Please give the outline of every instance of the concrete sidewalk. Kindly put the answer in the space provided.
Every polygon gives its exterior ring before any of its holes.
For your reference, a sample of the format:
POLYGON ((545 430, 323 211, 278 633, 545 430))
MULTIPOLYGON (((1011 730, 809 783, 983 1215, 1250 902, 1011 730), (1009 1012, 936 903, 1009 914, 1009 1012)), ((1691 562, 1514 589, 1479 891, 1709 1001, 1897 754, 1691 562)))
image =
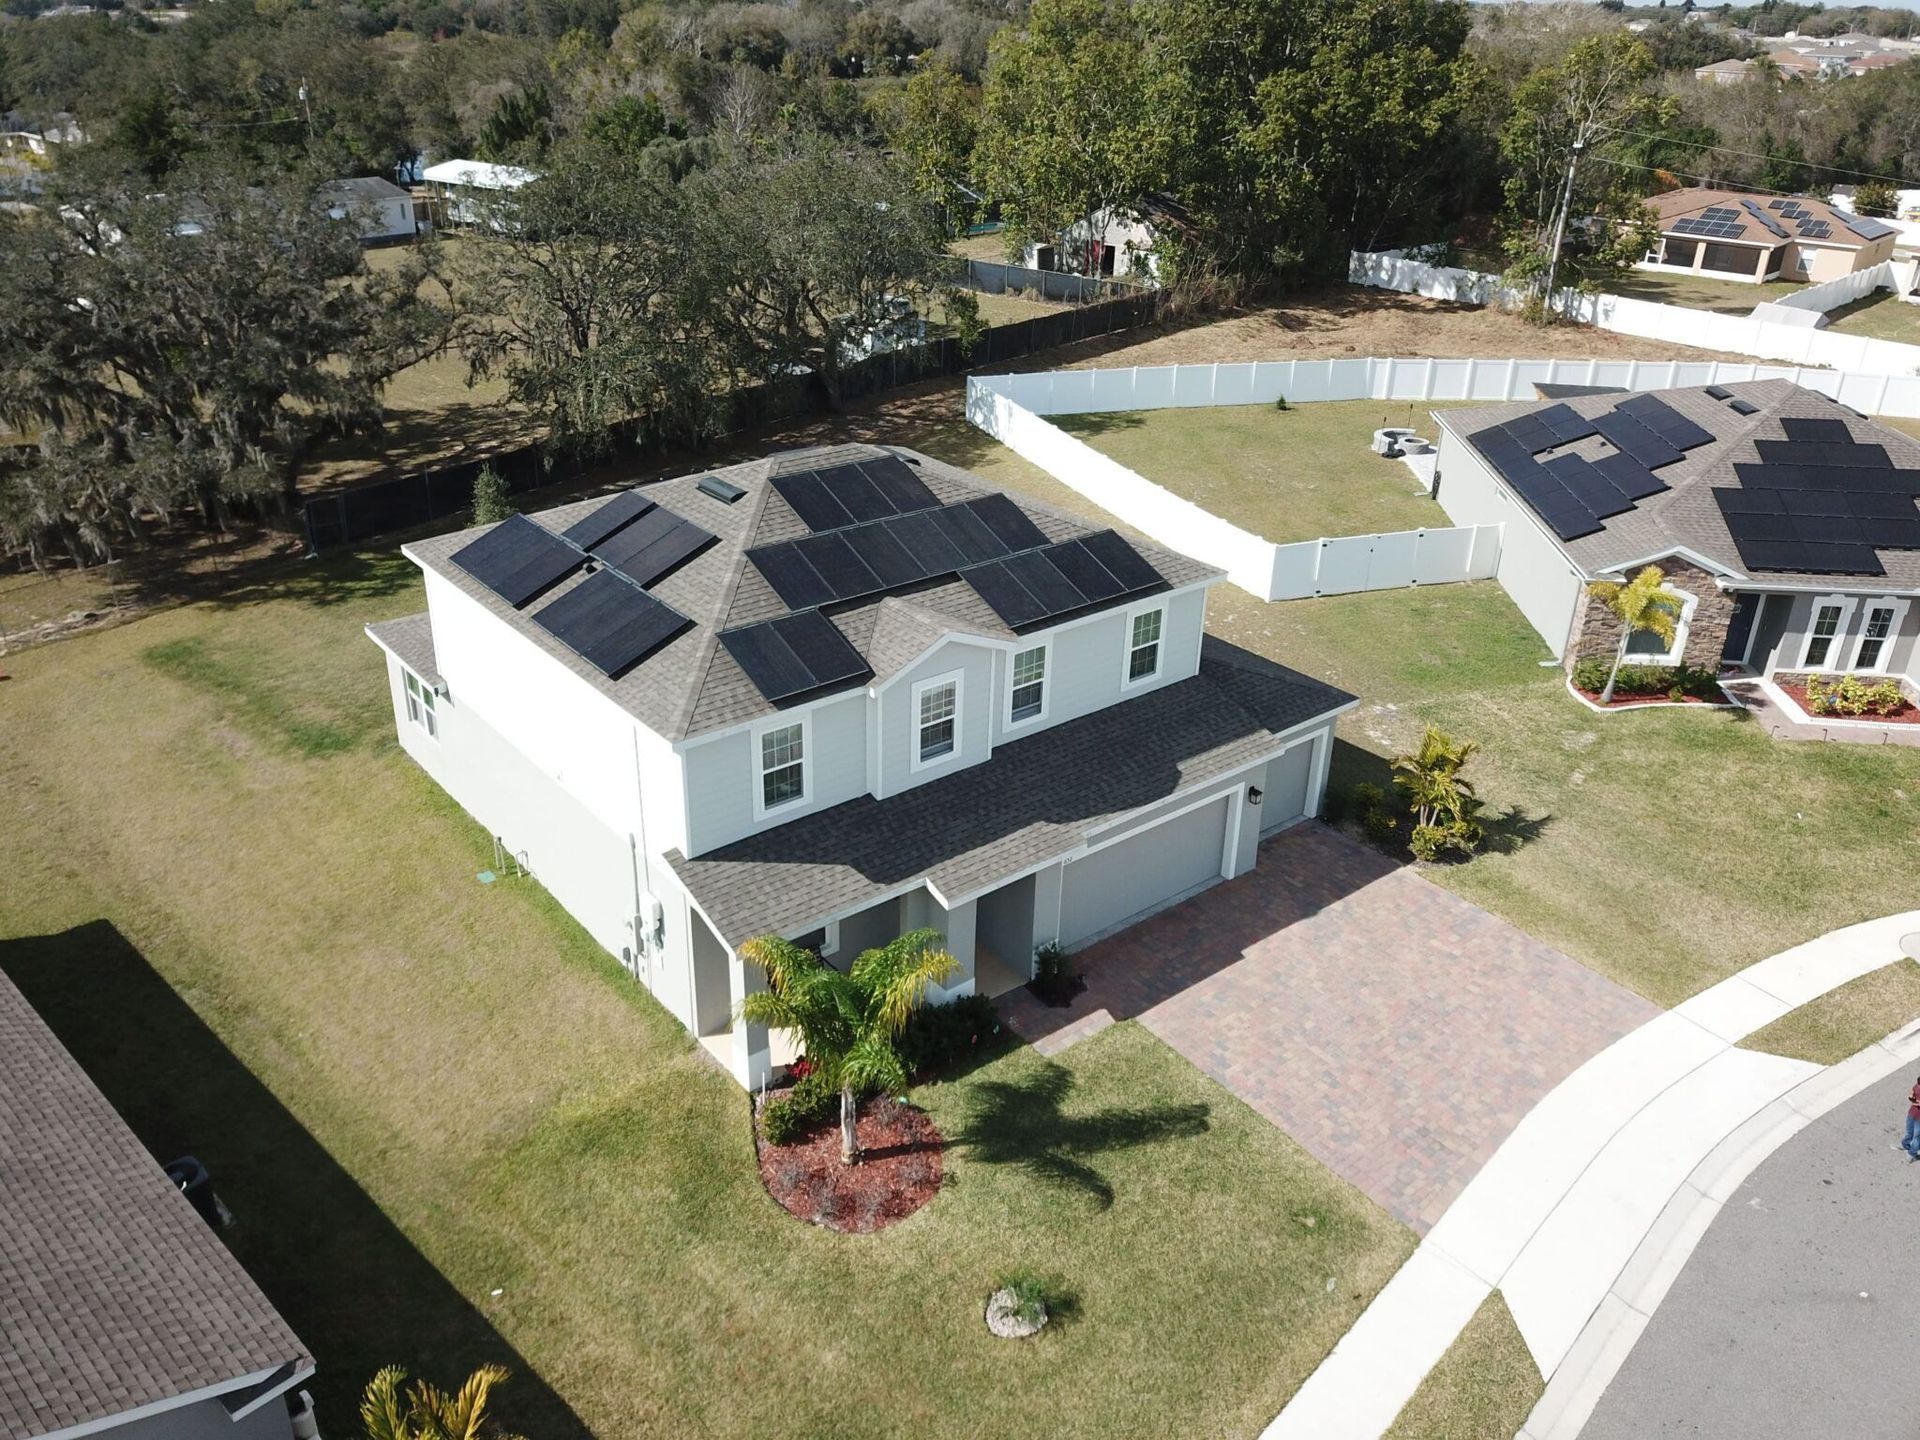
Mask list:
POLYGON ((1586 1062, 1537 1104, 1466 1187, 1408 1261, 1264 1433, 1263 1440, 1378 1440, 1490 1291, 1499 1287, 1548 1386, 1682 1186, 1723 1142, 1820 1071, 1804 1062, 1737 1049, 1736 1042, 1806 1002, 1901 957, 1900 937, 1920 929, 1920 910, 1834 931, 1756 964, 1631 1032, 1586 1062))

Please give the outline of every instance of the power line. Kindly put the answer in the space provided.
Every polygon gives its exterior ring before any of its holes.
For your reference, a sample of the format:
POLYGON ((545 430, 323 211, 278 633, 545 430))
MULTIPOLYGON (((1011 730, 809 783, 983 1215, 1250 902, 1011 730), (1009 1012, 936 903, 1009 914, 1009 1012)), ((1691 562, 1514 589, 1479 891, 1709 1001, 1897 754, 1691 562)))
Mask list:
MULTIPOLYGON (((1669 167, 1647 165, 1594 154, 1587 157, 1605 164, 1654 174, 1667 175, 1708 185, 1725 185, 1724 179, 1687 172, 1669 167)), ((1801 198, 1800 193, 1773 189, 1759 185, 1742 184, 1737 188, 1744 193, 1762 194, 1788 198, 1801 198)), ((1901 188, 1920 188, 1911 182, 1895 181, 1901 188)))
MULTIPOLYGON (((1773 162, 1781 157, 1758 152, 1746 151, 1714 143, 1687 140, 1674 136, 1599 125, 1593 128, 1615 134, 1651 140, 1663 143, 1705 150, 1715 153, 1773 162)), ((1855 178, 1887 181, 1901 188, 1920 188, 1920 181, 1873 172, 1864 172, 1828 165, 1817 165, 1807 162, 1809 168, 1830 174, 1850 176, 1855 178)), ((1637 167, 1642 168, 1666 168, 1662 167, 1637 167)))

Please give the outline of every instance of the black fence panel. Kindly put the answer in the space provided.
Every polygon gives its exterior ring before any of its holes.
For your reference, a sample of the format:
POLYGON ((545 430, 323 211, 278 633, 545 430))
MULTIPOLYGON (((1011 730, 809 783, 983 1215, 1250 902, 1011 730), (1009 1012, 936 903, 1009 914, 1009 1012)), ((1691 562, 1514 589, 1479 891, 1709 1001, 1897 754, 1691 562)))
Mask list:
MULTIPOLYGON (((422 472, 361 485, 306 501, 300 514, 310 553, 364 541, 385 533, 412 528, 467 510, 481 466, 490 463, 514 494, 574 479, 586 473, 590 463, 577 454, 535 442, 479 460, 457 461, 422 472)), ((922 344, 877 354, 844 367, 838 379, 841 404, 933 378, 1002 365, 1035 353, 1151 324, 1158 313, 1159 292, 1140 291, 989 329, 969 354, 949 335, 922 344)), ((730 397, 724 431, 730 434, 833 410, 825 384, 815 375, 781 379, 744 388, 730 397)), ((608 436, 609 447, 592 458, 591 465, 646 457, 662 446, 624 427, 608 436)))

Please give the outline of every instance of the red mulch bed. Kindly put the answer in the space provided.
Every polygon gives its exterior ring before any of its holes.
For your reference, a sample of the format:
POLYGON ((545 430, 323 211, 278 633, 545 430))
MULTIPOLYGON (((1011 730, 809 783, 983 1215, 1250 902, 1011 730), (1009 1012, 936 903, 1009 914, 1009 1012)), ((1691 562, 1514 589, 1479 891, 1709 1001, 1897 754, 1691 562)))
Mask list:
POLYGON ((944 1140, 925 1113, 883 1095, 861 1102, 855 1128, 862 1151, 860 1162, 850 1167, 841 1163, 839 1116, 797 1142, 777 1147, 759 1137, 759 1166, 762 1180, 771 1196, 795 1217, 842 1233, 873 1233, 913 1213, 930 1201, 942 1185, 944 1140))
MULTIPOLYGON (((1644 707, 1657 704, 1662 705, 1684 704, 1695 705, 1723 705, 1727 703, 1724 698, 1714 701, 1687 694, 1679 701, 1672 701, 1665 692, 1655 694, 1633 695, 1616 694, 1616 698, 1602 707, 1609 710, 1644 707)), ((1597 706, 1601 704, 1599 691, 1588 691, 1575 685, 1575 691, 1597 706)))
POLYGON ((1910 702, 1903 703, 1902 709, 1890 715, 1866 714, 1857 715, 1823 714, 1814 711, 1808 700, 1805 684, 1775 682, 1804 714, 1808 722, 1816 724, 1829 721, 1856 721, 1868 723, 1920 724, 1920 709, 1910 702))

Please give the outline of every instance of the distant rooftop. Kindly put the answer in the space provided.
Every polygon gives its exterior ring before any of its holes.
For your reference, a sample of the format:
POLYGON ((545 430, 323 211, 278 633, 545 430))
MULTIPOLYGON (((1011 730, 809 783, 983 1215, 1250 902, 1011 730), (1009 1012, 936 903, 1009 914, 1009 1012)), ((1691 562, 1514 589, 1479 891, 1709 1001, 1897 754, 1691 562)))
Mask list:
POLYGON ((511 190, 520 188, 539 178, 539 173, 522 167, 465 159, 449 159, 424 168, 421 173, 422 182, 494 190, 511 190))

